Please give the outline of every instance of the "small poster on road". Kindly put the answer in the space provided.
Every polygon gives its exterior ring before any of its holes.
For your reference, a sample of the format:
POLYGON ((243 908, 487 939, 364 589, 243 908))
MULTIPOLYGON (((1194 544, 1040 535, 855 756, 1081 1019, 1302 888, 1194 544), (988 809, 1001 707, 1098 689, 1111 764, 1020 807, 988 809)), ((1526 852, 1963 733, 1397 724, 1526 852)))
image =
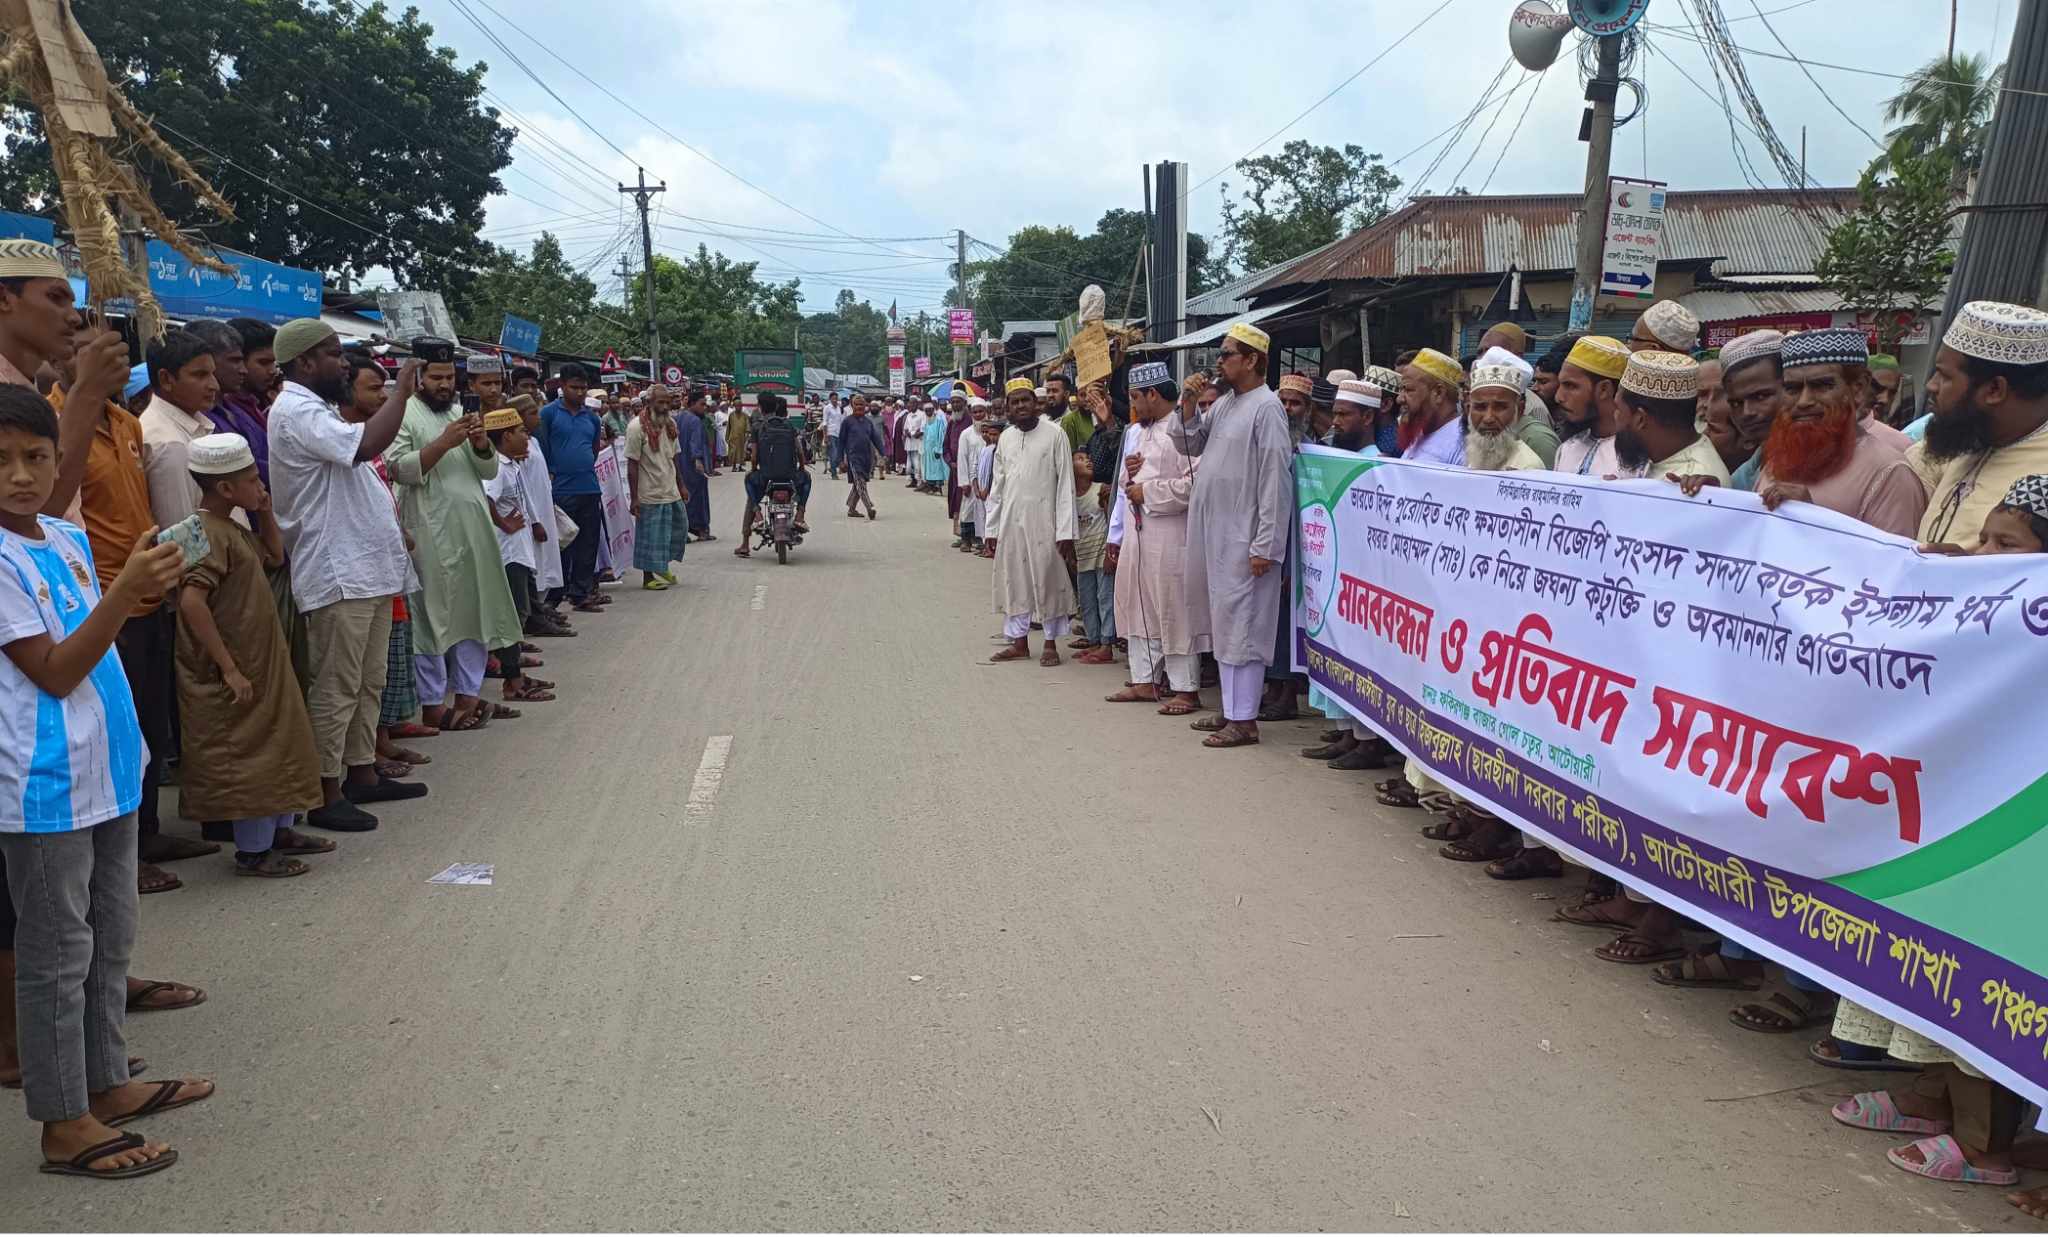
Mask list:
POLYGON ((454 863, 430 878, 428 883, 439 885, 484 886, 492 885, 495 865, 490 863, 454 863))

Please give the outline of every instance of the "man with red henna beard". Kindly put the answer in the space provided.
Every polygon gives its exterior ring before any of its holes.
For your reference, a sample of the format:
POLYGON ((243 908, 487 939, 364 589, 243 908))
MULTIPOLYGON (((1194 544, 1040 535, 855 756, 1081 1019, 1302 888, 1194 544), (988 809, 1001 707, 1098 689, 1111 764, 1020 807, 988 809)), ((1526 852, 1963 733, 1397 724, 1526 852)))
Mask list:
POLYGON ((1801 332, 1784 338, 1782 353, 1784 400, 1763 446, 1763 463, 1756 490, 1768 510, 1792 500, 1814 503, 1902 537, 1914 537, 1927 501, 1923 485, 1896 447, 1871 434, 1861 420, 1871 389, 1866 336, 1858 329, 1844 327, 1801 332))

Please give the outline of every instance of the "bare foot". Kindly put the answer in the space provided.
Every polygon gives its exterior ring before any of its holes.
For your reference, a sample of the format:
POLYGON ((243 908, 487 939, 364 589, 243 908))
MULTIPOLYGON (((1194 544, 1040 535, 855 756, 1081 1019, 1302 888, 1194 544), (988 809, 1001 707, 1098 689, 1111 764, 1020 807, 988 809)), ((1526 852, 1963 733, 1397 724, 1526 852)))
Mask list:
POLYGON ((2005 1196, 2007 1202, 2029 1216, 2039 1220, 2048 1220, 2048 1188, 2038 1188, 2033 1190, 2017 1191, 2005 1196))
MULTIPOLYGON (((71 1120, 44 1124, 40 1150, 48 1163, 65 1163, 92 1147, 120 1137, 120 1131, 113 1129, 93 1115, 71 1120)), ((98 1170, 134 1167, 159 1158, 170 1150, 166 1144, 148 1139, 142 1146, 110 1153, 87 1162, 87 1167, 98 1170)))

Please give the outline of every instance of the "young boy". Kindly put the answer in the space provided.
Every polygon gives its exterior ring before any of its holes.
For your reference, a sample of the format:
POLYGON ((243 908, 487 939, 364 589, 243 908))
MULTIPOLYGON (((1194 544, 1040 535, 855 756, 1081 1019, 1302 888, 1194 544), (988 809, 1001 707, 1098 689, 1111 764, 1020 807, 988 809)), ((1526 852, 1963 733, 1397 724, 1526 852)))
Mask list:
POLYGON ((211 1081, 130 1082, 123 1028, 138 906, 136 820, 145 752, 133 699, 112 644, 125 619, 142 599, 166 595, 182 574, 182 550, 154 543, 155 529, 146 530, 102 597, 85 533, 68 522, 39 515, 56 485, 58 424, 54 413, 32 387, 0 384, 0 562, 0 722, 8 736, 0 748, 0 855, 18 917, 14 939, 19 1042, 27 1115, 42 1124, 43 1171, 71 1175, 130 1178, 174 1164, 176 1154, 162 1143, 113 1130, 109 1123, 204 1100, 214 1092, 211 1081))
POLYGON ((528 441, 528 460, 520 467, 530 515, 529 529, 536 544, 535 594, 530 600, 530 612, 525 631, 527 636, 574 638, 577 633, 559 608, 546 600, 550 593, 563 587, 561 544, 549 466, 537 438, 541 427, 540 402, 533 392, 522 388, 509 405, 519 412, 528 441))
POLYGON ((1974 554, 2030 554, 2048 552, 2048 474, 2038 474, 2020 478, 2012 485, 2003 501, 1987 513, 1974 554))
MULTIPOLYGON (((982 518, 985 523, 988 510, 988 500, 992 485, 995 448, 1004 429, 1008 427, 1007 418, 992 413, 981 422, 979 429, 985 447, 978 460, 973 483, 982 518)), ((978 556, 993 559, 994 552, 985 537, 980 539, 978 556)))
POLYGON ((633 566, 644 573, 643 589, 662 592, 675 584, 670 562, 682 559, 690 531, 678 475, 679 428, 668 410, 666 389, 658 388, 623 431, 631 513, 635 520, 633 566))
POLYGON ((1070 643, 1070 648, 1084 650, 1075 660, 1089 664, 1109 664, 1115 662, 1113 616, 1114 590, 1112 577, 1103 569, 1108 523, 1106 508, 1107 485, 1096 484, 1089 453, 1084 449, 1073 452, 1078 533, 1075 545, 1076 589, 1085 636, 1070 643))
POLYGON ((180 812, 190 819, 232 821, 237 875, 276 878, 302 875, 311 869, 290 855, 333 852, 336 843, 290 829, 294 814, 323 806, 318 754, 268 577, 286 562, 281 530, 274 519, 255 519, 261 537, 233 522, 234 511, 265 516, 271 505, 248 441, 238 433, 219 433, 191 441, 187 466, 202 494, 197 515, 209 546, 207 554, 184 570, 177 598, 178 626, 175 667, 186 754, 180 786, 180 812))
MULTIPOLYGON (((514 605, 523 629, 531 615, 538 547, 530 533, 527 506, 527 490, 522 473, 530 464, 527 434, 519 411, 508 407, 485 413, 483 426, 500 458, 498 473, 483 485, 514 605)), ((503 679, 503 699, 508 702, 548 702, 554 700, 553 684, 524 674, 522 646, 517 641, 493 652, 503 679)))

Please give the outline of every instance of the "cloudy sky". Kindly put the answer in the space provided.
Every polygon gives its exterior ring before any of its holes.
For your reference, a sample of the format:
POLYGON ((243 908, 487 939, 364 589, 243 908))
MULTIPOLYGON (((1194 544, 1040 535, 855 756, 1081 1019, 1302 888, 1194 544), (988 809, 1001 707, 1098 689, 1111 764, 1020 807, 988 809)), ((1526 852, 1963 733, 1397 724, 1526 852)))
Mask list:
MULTIPOLYGON (((572 259, 615 289, 619 248, 639 242, 615 183, 640 165, 669 188, 659 199, 657 250, 690 251, 701 241, 776 278, 800 277, 808 309, 828 307, 840 287, 907 312, 939 305, 954 228, 997 245, 1022 224, 1069 224, 1085 233, 1105 208, 1141 206, 1141 166, 1168 157, 1189 164, 1195 229, 1213 233, 1233 161, 1297 137, 1324 144, 1358 143, 1394 162, 1405 191, 1568 192, 1582 184, 1584 147, 1575 141, 1581 94, 1571 49, 1541 78, 1512 67, 1454 148, 1441 135, 1471 111, 1503 66, 1511 0, 1369 0, 1347 5, 1277 0, 1261 5, 1064 3, 967 8, 918 0, 579 0, 416 0, 440 41, 487 65, 490 97, 522 131, 486 235, 522 249, 544 225, 557 233, 572 259), (1382 53, 1377 64, 1297 121, 1320 97, 1382 53), (506 44, 501 50, 467 16, 473 12, 506 44)), ((1945 48, 1949 7, 1934 0, 1720 0, 1740 47, 1867 71, 1809 67, 1755 53, 1744 60, 1770 120, 1795 152, 1805 125, 1809 165, 1824 184, 1850 184, 1876 149, 1848 118, 1881 136, 1883 103, 1903 75, 1945 48)), ((1648 50, 1631 71, 1647 85, 1647 112, 1617 132, 1614 172, 1666 180, 1679 189, 1745 186, 1713 79, 1680 0, 1652 0, 1648 50)), ((1961 0, 1958 49, 2004 56, 2017 0, 1961 0)), ((1751 161, 1769 175, 1762 149, 1749 137, 1751 161)))

